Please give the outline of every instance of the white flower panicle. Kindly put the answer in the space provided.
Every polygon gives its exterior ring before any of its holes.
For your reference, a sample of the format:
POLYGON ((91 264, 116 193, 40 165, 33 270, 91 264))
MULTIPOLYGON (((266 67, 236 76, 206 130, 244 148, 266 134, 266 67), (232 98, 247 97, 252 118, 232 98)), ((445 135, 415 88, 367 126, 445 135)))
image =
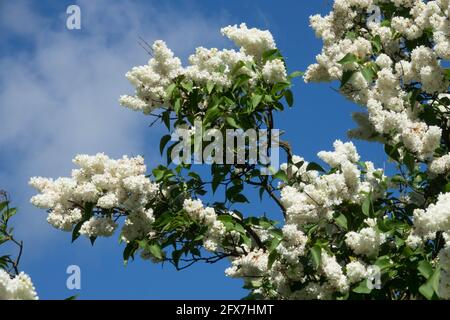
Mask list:
POLYGON ((224 238, 226 231, 225 225, 217 219, 217 215, 214 208, 208 207, 204 207, 202 201, 198 199, 186 199, 183 204, 183 208, 189 216, 190 218, 199 223, 208 227, 206 235, 203 239, 205 249, 213 252, 217 250, 223 246, 221 244, 224 238))
POLYGON ((429 169, 432 174, 437 175, 445 174, 449 172, 450 172, 450 154, 448 154, 441 157, 435 158, 430 164, 429 169))
POLYGON ((157 194, 159 187, 145 176, 146 168, 142 157, 129 158, 125 156, 118 160, 111 159, 105 155, 100 153, 94 156, 78 155, 73 162, 80 168, 72 170, 72 178, 59 178, 55 180, 39 177, 30 178, 30 184, 41 193, 32 197, 31 203, 40 208, 49 209, 48 222, 55 227, 70 232, 77 223, 83 222, 78 232, 88 237, 109 236, 113 234, 118 225, 113 219, 112 215, 115 209, 130 214, 127 218, 126 225, 130 225, 135 216, 149 211, 146 207, 157 194), (90 204, 94 212, 97 208, 102 210, 101 216, 91 216, 84 221, 83 213, 90 204))
POLYGON ((275 60, 267 61, 262 70, 263 78, 267 83, 272 83, 272 84, 281 82, 285 82, 287 79, 287 75, 285 66, 283 61, 279 59, 273 59, 275 60))
POLYGON ((284 236, 283 240, 276 249, 279 254, 285 259, 287 263, 290 263, 294 265, 298 263, 298 259, 306 254, 306 246, 308 238, 302 231, 298 230, 297 226, 293 224, 286 224, 282 229, 283 236, 284 236))
POLYGON ((14 277, 12 279, 7 272, 0 268, 0 300, 38 300, 38 297, 30 277, 26 274, 22 272, 14 277))
POLYGON ((256 277, 261 276, 267 271, 268 267, 268 254, 263 249, 260 249, 249 252, 248 254, 233 260, 232 261, 232 266, 225 270, 225 274, 230 277, 248 278, 252 278, 256 277))
MULTIPOLYGON (((294 223, 300 225, 317 221, 322 218, 330 220, 334 214, 333 207, 341 204, 345 201, 352 201, 360 204, 369 192, 374 192, 375 197, 384 177, 381 170, 375 170, 372 163, 366 163, 367 172, 364 178, 357 164, 359 157, 353 144, 351 143, 343 143, 339 140, 334 143, 335 152, 319 152, 319 157, 326 162, 333 168, 338 169, 335 173, 324 175, 318 175, 317 171, 306 171, 307 163, 303 163, 302 167, 296 171, 296 175, 300 182, 292 186, 286 186, 281 189, 281 200, 286 209, 288 223, 294 223), (374 176, 375 171, 381 179, 374 176)), ((287 171, 292 172, 291 166, 288 170, 287 171)))
POLYGON ((209 83, 230 89, 235 78, 243 74, 248 75, 250 85, 255 84, 258 80, 262 80, 269 84, 287 81, 287 74, 284 62, 280 59, 276 58, 263 63, 262 57, 263 53, 277 48, 272 35, 268 30, 263 31, 255 28, 248 28, 244 23, 238 26, 229 26, 221 29, 221 33, 230 39, 239 47, 239 51, 234 50, 198 47, 189 58, 189 66, 183 67, 179 58, 178 59, 162 40, 155 41, 152 46, 153 56, 146 65, 134 68, 125 75, 136 89, 134 96, 124 95, 118 100, 122 106, 148 114, 153 110, 163 105, 170 106, 167 96, 167 89, 180 76, 193 82, 194 86, 203 86, 209 83))
POLYGON ((238 26, 237 25, 225 27, 221 29, 221 33, 227 37, 231 40, 246 53, 255 57, 256 58, 260 58, 264 52, 277 48, 272 35, 268 30, 261 30, 254 28, 248 28, 244 22, 238 26))
POLYGON ((373 257, 377 255, 379 251, 380 247, 386 240, 386 236, 382 233, 376 228, 376 221, 369 219, 365 220, 369 227, 364 228, 357 232, 352 231, 346 234, 345 242, 354 252, 356 254, 360 255, 364 255, 368 257, 373 257))
POLYGON ((391 144, 402 143, 406 149, 415 154, 420 160, 431 161, 435 151, 439 146, 442 132, 439 127, 429 126, 422 120, 415 105, 411 106, 407 86, 416 83, 420 83, 420 89, 427 94, 447 93, 449 82, 440 63, 441 59, 449 59, 450 49, 449 5, 447 0, 427 1, 394 1, 397 6, 409 8, 411 18, 400 16, 393 16, 389 27, 371 21, 355 36, 359 17, 366 14, 367 10, 383 1, 379 0, 363 1, 335 0, 333 12, 324 17, 317 15, 310 18, 312 28, 316 31, 316 35, 324 41, 323 52, 316 57, 317 63, 309 66, 304 78, 306 82, 321 81, 343 80, 345 75, 351 75, 341 89, 342 93, 355 102, 368 107, 368 122, 356 121, 365 128, 350 131, 351 136, 368 140, 374 139, 374 135, 362 133, 372 132, 379 136, 388 136, 391 144), (406 54, 395 57, 402 49, 403 42, 399 38, 404 37, 405 40, 417 40, 427 31, 432 31, 434 47, 417 46, 406 54), (378 36, 381 42, 375 45, 370 40, 378 36), (344 58, 350 55, 355 58, 345 62, 344 58), (370 71, 374 76, 366 76, 370 71), (358 66, 357 59, 362 67, 358 66))
POLYGON ((127 72, 126 77, 136 89, 136 96, 121 96, 120 101, 122 105, 131 109, 147 113, 156 107, 160 106, 164 103, 166 89, 173 80, 183 72, 180 59, 174 56, 173 52, 168 48, 164 41, 158 40, 153 43, 152 48, 153 57, 146 66, 134 67, 131 71, 127 72))
POLYGON ((108 237, 112 235, 116 229, 117 225, 111 218, 107 217, 103 217, 99 218, 93 217, 84 223, 83 223, 79 231, 79 233, 88 237, 95 237, 99 236, 104 237, 108 237))
POLYGON ((443 193, 445 194, 440 194, 435 204, 430 204, 425 210, 421 209, 415 209, 414 214, 414 231, 416 235, 422 236, 428 239, 434 239, 436 232, 440 231, 450 233, 450 193, 443 193))
POLYGON ((339 291, 344 293, 349 289, 347 277, 344 274, 342 268, 336 260, 336 258, 323 251, 321 255, 321 262, 322 270, 329 282, 331 286, 332 286, 339 291))

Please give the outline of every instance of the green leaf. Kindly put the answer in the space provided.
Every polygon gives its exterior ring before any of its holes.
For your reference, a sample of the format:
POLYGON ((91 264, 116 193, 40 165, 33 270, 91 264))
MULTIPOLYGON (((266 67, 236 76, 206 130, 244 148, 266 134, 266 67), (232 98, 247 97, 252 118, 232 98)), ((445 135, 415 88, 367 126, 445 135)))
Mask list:
POLYGON ((181 84, 181 85, 187 92, 191 92, 193 87, 193 83, 190 81, 183 81, 181 84))
POLYGON ((157 228, 161 228, 165 226, 171 221, 172 217, 173 217, 172 212, 168 211, 167 211, 157 218, 153 225, 157 228))
POLYGON ((207 109, 205 116, 204 121, 203 119, 204 124, 208 124, 216 120, 218 117, 221 111, 219 107, 219 104, 207 109))
POLYGON ((8 201, 2 201, 4 202, 0 202, 0 212, 4 210, 7 206, 8 205, 8 201))
POLYGON ((235 231, 239 232, 239 233, 244 235, 246 234, 246 230, 245 229, 241 224, 237 223, 235 225, 235 231))
POLYGON ((231 71, 231 74, 234 75, 242 68, 246 65, 245 64, 243 61, 239 61, 233 68, 231 71))
POLYGON ((181 110, 181 98, 177 98, 175 101, 174 106, 174 110, 176 114, 179 114, 181 110))
POLYGON ((169 85, 166 90, 166 94, 169 99, 171 98, 175 88, 176 88, 176 84, 174 83, 173 83, 169 85))
POLYGON ((275 250, 274 250, 269 254, 268 261, 268 268, 270 269, 275 261, 276 261, 279 256, 278 252, 275 250))
POLYGON ((419 292, 427 299, 431 301, 434 295, 434 291, 431 285, 427 282, 419 287, 419 292))
POLYGON ((90 203, 86 203, 85 206, 82 220, 76 224, 72 232, 72 243, 77 239, 78 239, 80 235, 79 233, 79 229, 80 231, 82 225, 92 217, 92 211, 94 207, 94 204, 90 203))
POLYGON ((372 210, 372 199, 370 193, 365 199, 362 205, 362 211, 364 215, 369 216, 371 215, 372 210))
POLYGON ((444 73, 448 81, 449 79, 450 81, 450 68, 446 68, 445 70, 444 68, 444 73))
POLYGON ((352 290, 353 292, 363 294, 367 294, 371 293, 372 289, 369 289, 368 282, 369 281, 368 279, 364 279, 352 290))
POLYGON ((404 154, 403 161, 407 167, 410 172, 413 173, 415 169, 415 159, 411 153, 409 152, 407 152, 404 154))
POLYGON ((388 269, 394 265, 392 261, 387 255, 379 257, 374 264, 380 268, 380 270, 384 270, 388 269))
POLYGON ((155 178, 156 181, 160 181, 164 176, 164 170, 163 170, 156 168, 152 170, 152 173, 155 178))
POLYGON ((348 229, 348 223, 347 219, 344 214, 339 214, 335 219, 336 224, 346 230, 348 229))
POLYGON ((249 203, 248 199, 242 194, 236 194, 231 200, 233 201, 231 202, 238 203, 249 203))
POLYGON ((400 154, 397 146, 391 146, 387 144, 385 144, 385 151, 388 156, 394 160, 398 162, 400 158, 400 154))
POLYGON ((382 49, 382 44, 380 35, 376 35, 372 40, 372 47, 375 48, 376 52, 380 52, 382 49))
POLYGON ((123 260, 125 265, 126 265, 130 257, 133 257, 134 252, 136 249, 136 244, 133 242, 131 242, 127 244, 123 252, 123 260))
POLYGON ((79 222, 75 225, 75 226, 72 232, 72 243, 77 239, 78 239, 80 235, 79 232, 80 229, 84 222, 86 222, 87 221, 83 220, 79 222))
POLYGON ((287 174, 283 171, 281 170, 279 171, 274 175, 273 176, 274 179, 278 179, 284 181, 284 182, 288 182, 288 179, 289 181, 287 174))
POLYGON ((274 85, 271 90, 271 94, 274 95, 279 92, 290 87, 292 85, 288 82, 279 82, 274 85))
POLYGON ((172 258, 176 266, 178 267, 179 261, 183 252, 180 250, 174 250, 172 253, 172 258))
POLYGON ((237 129, 238 129, 242 128, 237 124, 235 119, 231 117, 227 117, 226 120, 227 123, 231 126, 237 129))
POLYGON ((234 91, 239 87, 241 86, 248 81, 248 80, 252 78, 248 75, 246 74, 242 74, 238 76, 237 75, 235 83, 233 87, 233 91, 234 91))
POLYGON ((226 197, 231 200, 234 196, 238 194, 243 190, 243 186, 241 185, 234 185, 236 186, 229 187, 226 191, 226 197))
POLYGON ((270 60, 281 57, 281 54, 280 54, 278 49, 272 49, 263 53, 262 58, 264 62, 270 60))
POLYGON ((357 38, 357 34, 356 33, 352 31, 348 31, 345 36, 345 37, 349 39, 354 40, 357 38))
POLYGON ((12 217, 17 213, 17 208, 9 208, 9 209, 3 212, 3 218, 6 222, 8 220, 12 217))
POLYGON ((423 260, 419 262, 418 266, 418 270, 422 276, 423 276, 427 279, 431 278, 430 277, 433 273, 433 268, 431 264, 427 261, 425 260, 423 260))
POLYGON ((450 182, 448 183, 444 186, 443 191, 445 193, 450 192, 450 182))
POLYGON ((321 263, 321 247, 318 245, 314 245, 310 250, 311 257, 315 268, 318 269, 321 263))
POLYGON ((419 291, 423 296, 429 300, 433 299, 436 293, 436 296, 439 296, 439 291, 438 293, 439 288, 440 270, 438 267, 428 279, 426 283, 419 287, 419 291))
POLYGON ((343 65, 356 62, 358 61, 358 58, 352 53, 348 53, 339 61, 337 62, 343 65))
POLYGON ((214 194, 220 184, 223 180, 224 179, 224 175, 222 174, 215 174, 213 178, 212 185, 211 184, 212 188, 214 194))
POLYGON ((171 135, 166 135, 162 137, 160 141, 160 153, 162 156, 165 147, 167 144, 171 139, 171 135))
POLYGON ((166 111, 162 113, 162 120, 165 125, 169 131, 170 129, 170 111, 166 111))
POLYGON ((345 70, 342 76, 341 83, 340 87, 342 88, 343 87, 349 82, 353 75, 356 71, 352 70, 347 70, 346 72, 345 70))
POLYGON ((309 171, 313 171, 313 170, 321 172, 325 172, 325 170, 318 164, 314 162, 310 162, 307 166, 306 170, 309 171))
POLYGON ((220 221, 224 223, 233 223, 233 217, 231 215, 223 214, 225 215, 220 215, 216 218, 220 221))
POLYGON ((79 294, 75 294, 77 295, 74 295, 64 299, 65 300, 67 301, 72 300, 76 300, 78 298, 79 294))
POLYGON ((299 71, 295 71, 293 72, 288 76, 292 79, 293 78, 300 77, 304 75, 304 72, 299 71))
POLYGON ((153 256, 159 260, 162 260, 163 258, 163 253, 161 247, 158 243, 154 242, 154 243, 148 245, 148 249, 153 256))
POLYGON ((0 245, 10 240, 10 239, 11 238, 7 237, 0 235, 0 245))
POLYGON ((367 82, 369 84, 371 84, 373 82, 373 78, 374 78, 376 74, 373 69, 372 66, 366 66, 361 69, 361 72, 363 76, 367 82))
POLYGON ((263 96, 261 95, 256 94, 252 96, 251 101, 253 110, 261 103, 263 96))
POLYGON ((292 107, 294 103, 294 101, 293 94, 291 90, 285 90, 284 92, 284 96, 286 100, 287 104, 288 102, 289 107, 292 107))
POLYGON ((208 94, 211 94, 214 88, 215 84, 211 81, 207 81, 206 87, 208 94))
POLYGON ((409 102, 411 106, 415 106, 418 98, 421 91, 420 89, 415 88, 408 94, 409 100, 409 102))

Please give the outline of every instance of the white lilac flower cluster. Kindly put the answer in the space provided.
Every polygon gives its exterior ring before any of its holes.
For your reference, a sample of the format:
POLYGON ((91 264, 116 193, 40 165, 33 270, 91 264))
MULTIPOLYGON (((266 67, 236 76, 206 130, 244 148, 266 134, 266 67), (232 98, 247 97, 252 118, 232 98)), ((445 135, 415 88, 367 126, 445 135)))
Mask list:
POLYGON ((283 241, 275 248, 282 258, 286 260, 286 262, 294 265, 298 263, 299 257, 304 256, 306 252, 305 248, 308 240, 307 236, 300 229, 299 231, 295 224, 287 224, 282 227, 283 241))
POLYGON ((425 209, 414 209, 414 234, 424 237, 426 239, 435 239, 436 232, 440 231, 450 233, 450 193, 439 194, 436 204, 431 204, 425 209))
POLYGON ((352 231, 347 233, 345 241, 348 246, 352 249, 355 254, 361 255, 365 255, 369 257, 373 257, 378 255, 379 249, 382 244, 386 241, 386 236, 382 233, 376 228, 377 224, 376 219, 366 219, 365 223, 369 226, 362 229, 358 232, 354 232, 352 231))
POLYGON ((442 133, 441 128, 427 124, 419 119, 420 109, 417 104, 410 105, 407 87, 420 82, 422 91, 428 94, 446 93, 449 84, 440 61, 450 58, 449 0, 425 1, 420 0, 408 1, 393 1, 397 7, 404 7, 409 12, 408 17, 394 16, 390 22, 390 26, 373 21, 363 25, 358 25, 361 16, 366 15, 372 6, 386 2, 379 0, 336 0, 332 12, 324 17, 317 15, 311 17, 311 26, 324 43, 322 53, 317 56, 317 63, 309 66, 305 76, 305 82, 343 80, 345 74, 350 72, 351 78, 341 89, 344 95, 361 105, 367 106, 368 113, 357 113, 354 117, 360 128, 349 131, 351 137, 371 140, 376 136, 382 137, 387 135, 392 145, 400 142, 421 160, 431 160, 434 152, 439 146, 442 133), (404 40, 415 40, 431 30, 434 47, 417 46, 404 54, 400 54, 405 46, 404 40), (350 53, 361 63, 351 60, 344 64, 341 60, 350 53), (377 52, 371 40, 379 37, 381 51, 377 52), (375 72, 374 81, 370 82, 373 77, 366 75, 375 72))
MULTIPOLYGON (((333 233, 338 231, 332 223, 334 208, 345 201, 360 204, 369 192, 375 197, 381 197, 385 178, 382 170, 376 170, 371 162, 365 162, 365 173, 363 174, 358 167, 359 156, 354 145, 350 142, 344 143, 338 140, 334 144, 335 152, 319 152, 318 156, 336 172, 320 176, 316 170, 307 170, 308 164, 304 159, 294 155, 290 164, 285 164, 281 167, 287 174, 290 181, 295 180, 294 184, 281 187, 281 200, 286 209, 286 219, 288 223, 283 229, 283 234, 286 239, 295 239, 291 246, 285 249, 284 241, 279 245, 278 249, 286 264, 298 264, 299 258, 305 254, 305 247, 309 239, 301 230, 303 226, 309 223, 316 223, 323 219, 328 222, 327 231, 333 233)), ((314 282, 306 282, 301 273, 296 275, 301 281, 308 284, 299 291, 290 292, 285 285, 277 287, 282 294, 295 299, 329 299, 334 292, 346 293, 350 285, 364 279, 369 279, 373 274, 371 266, 359 261, 350 263, 345 269, 337 260, 335 256, 322 250, 321 259, 321 273, 328 281, 324 283, 314 282)), ((355 254, 365 257, 373 257, 377 255, 380 246, 385 240, 385 235, 377 230, 375 219, 366 219, 368 227, 362 229, 357 232, 351 231, 346 234, 346 244, 355 254)), ((283 284, 290 279, 288 273, 282 276, 283 272, 276 272, 272 271, 272 282, 283 284)))
POLYGON ((225 270, 225 274, 230 277, 237 277, 245 279, 251 278, 260 277, 266 273, 268 269, 268 254, 262 249, 256 249, 240 257, 232 260, 232 266, 225 270))
MULTIPOLYGON (((325 221, 325 229, 331 234, 339 232, 333 220, 335 208, 345 201, 360 204, 370 192, 375 198, 383 195, 385 177, 382 170, 376 170, 371 162, 364 163, 364 173, 358 168, 359 156, 354 145, 350 143, 344 143, 338 140, 334 144, 334 152, 320 152, 318 156, 333 169, 334 173, 320 175, 316 170, 307 170, 308 162, 298 156, 293 156, 290 163, 281 166, 288 177, 289 185, 281 185, 281 200, 286 209, 286 223, 282 229, 282 237, 275 249, 279 257, 269 267, 269 252, 256 248, 232 260, 232 266, 225 271, 228 276, 241 278, 248 280, 263 278, 268 280, 277 296, 292 299, 330 299, 336 292, 345 294, 353 284, 365 279, 372 281, 376 275, 376 268, 366 261, 375 261, 380 248, 387 236, 378 230, 376 219, 365 219, 367 227, 346 233, 345 242, 349 249, 360 258, 345 265, 334 254, 332 246, 327 250, 322 250, 320 260, 320 268, 311 280, 304 271, 304 266, 300 261, 308 256, 311 239, 303 230, 307 224, 325 221), (290 286, 294 282, 303 284, 303 288, 294 290, 290 286)), ((274 292, 267 292, 261 287, 253 292, 272 297, 274 292)), ((271 235, 267 239, 274 239, 271 235)))
POLYGON ((120 97, 119 102, 124 106, 134 110, 149 113, 154 109, 164 105, 170 105, 167 99, 167 88, 181 75, 192 81, 195 86, 203 86, 210 82, 225 88, 231 87, 235 77, 244 74, 250 76, 249 83, 254 84, 259 78, 269 84, 286 81, 287 77, 286 69, 283 61, 279 59, 270 60, 262 64, 262 55, 269 50, 276 49, 276 45, 270 32, 248 27, 243 23, 238 26, 237 25, 225 27, 221 29, 222 34, 230 39, 239 47, 239 51, 226 49, 220 50, 216 48, 209 49, 202 47, 197 48, 194 54, 189 57, 189 63, 188 67, 183 67, 180 61, 167 46, 164 41, 158 40, 152 46, 153 56, 146 65, 134 68, 125 75, 137 91, 134 96, 124 95, 120 97), (241 63, 245 64, 239 68, 235 68, 241 63), (251 66, 257 67, 255 72, 251 66))
POLYGON ((423 245, 428 241, 436 238, 437 232, 442 232, 445 241, 445 245, 440 251, 438 255, 438 261, 441 268, 441 272, 439 284, 439 294, 441 298, 450 299, 450 215, 450 193, 439 194, 436 203, 430 205, 425 209, 415 209, 414 211, 413 228, 406 242, 411 248, 415 249, 423 245))
POLYGON ((151 231, 151 224, 154 220, 152 208, 147 208, 150 201, 157 195, 158 185, 152 182, 145 176, 146 168, 143 157, 129 158, 125 156, 118 160, 111 159, 102 152, 93 156, 85 155, 77 155, 73 161, 79 168, 73 170, 70 178, 63 177, 55 180, 41 177, 32 177, 29 184, 40 192, 31 198, 31 203, 37 207, 49 210, 48 222, 56 228, 66 231, 71 231, 75 225, 83 221, 78 232, 88 237, 111 236, 117 227, 114 214, 122 214, 127 215, 122 233, 122 239, 127 242, 146 235, 151 231), (88 217, 83 217, 83 213, 90 204, 93 209, 93 213, 99 212, 88 217))
POLYGON ((364 179, 362 179, 362 174, 358 167, 359 156, 352 142, 344 143, 338 140, 334 144, 335 152, 319 152, 318 156, 332 168, 337 172, 325 175, 320 175, 317 171, 313 170, 307 171, 308 162, 302 161, 301 167, 296 169, 295 173, 299 182, 294 185, 289 185, 282 188, 281 193, 281 200, 286 209, 288 223, 294 223, 301 226, 307 223, 311 223, 316 222, 322 218, 329 219, 333 218, 333 207, 341 204, 345 201, 349 201, 355 203, 360 203, 364 200, 368 193, 372 192, 375 196, 379 194, 379 184, 385 179, 380 169, 375 170, 372 162, 365 162, 367 169, 364 179))
POLYGON ((164 41, 158 40, 153 43, 152 48, 153 57, 149 61, 147 65, 135 67, 130 71, 126 73, 126 77, 135 88, 136 92, 135 96, 131 96, 125 95, 120 97, 120 103, 124 106, 137 111, 149 112, 156 107, 163 104, 166 89, 173 80, 182 73, 181 62, 166 45, 164 41))
POLYGON ((183 208, 190 218, 195 221, 208 227, 206 234, 203 239, 203 244, 205 249, 212 252, 216 251, 222 247, 221 244, 225 235, 226 231, 225 225, 221 221, 217 220, 217 215, 214 208, 208 207, 204 207, 202 201, 198 199, 186 199, 183 204, 183 208))
POLYGON ((30 277, 26 274, 22 272, 14 277, 12 278, 7 272, 0 268, 0 300, 38 300, 38 297, 30 277))

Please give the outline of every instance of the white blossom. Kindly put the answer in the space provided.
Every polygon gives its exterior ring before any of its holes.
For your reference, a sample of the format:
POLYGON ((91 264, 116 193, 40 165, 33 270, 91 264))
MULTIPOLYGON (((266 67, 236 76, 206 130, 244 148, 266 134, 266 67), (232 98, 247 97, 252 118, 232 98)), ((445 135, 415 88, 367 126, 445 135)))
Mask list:
POLYGON ((23 272, 19 274, 12 278, 10 276, 7 272, 0 268, 0 300, 38 300, 38 297, 30 277, 23 272))

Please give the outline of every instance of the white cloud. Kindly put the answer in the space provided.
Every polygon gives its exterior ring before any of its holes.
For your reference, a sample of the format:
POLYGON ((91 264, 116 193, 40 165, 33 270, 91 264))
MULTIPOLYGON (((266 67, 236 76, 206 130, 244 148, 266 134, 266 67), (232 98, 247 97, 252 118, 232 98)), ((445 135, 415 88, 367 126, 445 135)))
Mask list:
POLYGON ((0 28, 9 31, 0 46, 8 49, 0 57, 0 151, 0 187, 11 192, 16 205, 22 208, 16 221, 18 234, 33 248, 47 242, 56 235, 45 221, 45 212, 31 208, 27 201, 34 192, 26 185, 30 176, 38 175, 54 177, 70 174, 71 160, 76 153, 104 152, 116 157, 125 154, 144 154, 148 162, 155 162, 159 157, 157 145, 158 128, 148 129, 150 119, 120 107, 117 101, 118 95, 133 92, 124 75, 133 65, 146 63, 148 56, 138 44, 139 35, 150 42, 158 38, 165 39, 177 54, 184 57, 198 45, 219 46, 225 42, 218 33, 223 19, 219 16, 205 17, 186 10, 177 11, 168 6, 153 7, 146 2, 138 5, 130 2, 92 1, 84 0, 77 2, 81 8, 82 31, 70 31, 65 28, 65 10, 53 16, 42 16, 32 9, 38 6, 38 2, 24 1, 12 1, 0 4, 0 28), (21 44, 15 43, 17 36, 21 44))

